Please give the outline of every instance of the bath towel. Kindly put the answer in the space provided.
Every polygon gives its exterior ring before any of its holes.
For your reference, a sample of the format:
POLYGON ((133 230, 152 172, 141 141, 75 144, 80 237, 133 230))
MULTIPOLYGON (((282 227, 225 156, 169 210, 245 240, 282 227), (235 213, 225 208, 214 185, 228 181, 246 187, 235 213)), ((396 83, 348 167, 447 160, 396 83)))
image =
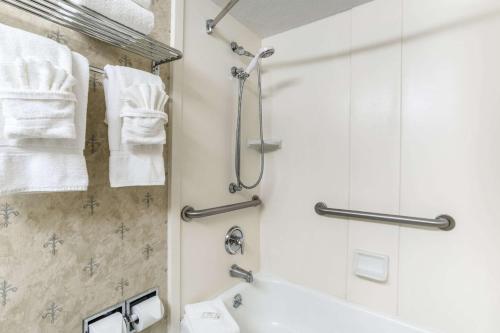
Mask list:
POLYGON ((142 7, 146 9, 150 9, 151 7, 151 0, 132 0, 136 3, 142 7))
POLYGON ((108 132, 110 152, 109 174, 111 187, 165 185, 165 172, 163 154, 163 145, 165 141, 165 125, 167 117, 163 109, 168 98, 164 91, 164 84, 158 76, 142 71, 126 67, 109 65, 105 67, 106 77, 104 84, 106 103, 106 121, 108 125, 108 132))
MULTIPOLYGON (((0 24, 0 35, 2 35, 0 53, 0 63, 14 63, 20 59, 33 59, 39 62, 49 62, 53 65, 71 74, 74 79, 72 90, 75 99, 74 126, 75 138, 60 139, 46 138, 32 138, 10 139, 4 134, 5 119, 4 115, 5 111, 4 103, 0 103, 0 194, 23 192, 80 191, 86 191, 88 184, 88 176, 83 151, 85 143, 85 134, 89 73, 89 65, 87 59, 79 54, 73 53, 66 47, 46 38, 0 24)), ((2 75, 0 72, 0 81, 4 81, 2 75)))
POLYGON ((142 7, 132 0, 68 0, 78 5, 85 7, 126 26, 143 34, 148 35, 153 30, 155 21, 154 14, 150 11, 142 7))
POLYGON ((217 300, 187 305, 185 307, 185 314, 183 324, 188 327, 190 332, 195 333, 239 333, 240 331, 239 326, 232 317, 221 300, 217 299, 217 300))

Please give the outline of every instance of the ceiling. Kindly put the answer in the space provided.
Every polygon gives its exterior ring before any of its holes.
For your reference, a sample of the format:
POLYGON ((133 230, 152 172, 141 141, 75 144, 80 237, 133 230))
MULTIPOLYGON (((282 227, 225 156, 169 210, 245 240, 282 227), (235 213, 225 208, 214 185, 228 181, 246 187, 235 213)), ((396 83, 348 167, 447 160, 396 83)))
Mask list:
MULTIPOLYGON (((265 37, 271 36, 318 20, 350 9, 358 5, 372 1, 370 0, 240 0, 233 8, 229 14, 235 18, 260 36, 265 37)), ((230 0, 212 0, 221 7, 225 6, 230 0)))

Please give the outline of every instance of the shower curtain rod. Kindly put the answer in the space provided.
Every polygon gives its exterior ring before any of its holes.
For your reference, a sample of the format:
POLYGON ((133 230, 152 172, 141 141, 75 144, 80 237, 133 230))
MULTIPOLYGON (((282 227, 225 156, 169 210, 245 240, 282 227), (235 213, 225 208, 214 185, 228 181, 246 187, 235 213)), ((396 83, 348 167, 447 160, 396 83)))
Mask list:
POLYGON ((240 0, 231 0, 214 19, 210 19, 206 21, 206 29, 208 34, 211 34, 216 26, 222 19, 239 1, 240 0))

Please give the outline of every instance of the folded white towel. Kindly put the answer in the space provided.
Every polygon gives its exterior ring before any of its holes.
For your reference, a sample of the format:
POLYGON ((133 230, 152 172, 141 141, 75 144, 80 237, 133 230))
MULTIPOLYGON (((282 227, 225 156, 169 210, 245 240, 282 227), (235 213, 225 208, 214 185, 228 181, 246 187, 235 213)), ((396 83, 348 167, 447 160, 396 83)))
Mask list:
POLYGON ((0 140, 0 194, 6 194, 22 192, 50 192, 73 191, 86 191, 88 187, 88 176, 85 159, 83 153, 85 142, 85 135, 89 74, 89 65, 87 59, 77 53, 73 53, 73 75, 76 80, 74 91, 77 100, 75 116, 76 126, 76 139, 44 139, 0 140))
POLYGON ((124 103, 120 116, 123 121, 122 125, 121 140, 123 144, 139 145, 154 144, 166 144, 165 124, 168 120, 167 114, 163 111, 167 102, 168 98, 162 86, 155 84, 140 84, 131 86, 123 91, 123 95, 122 99, 124 103))
MULTIPOLYGON (((88 184, 88 176, 83 151, 85 143, 85 134, 89 72, 88 60, 79 54, 73 53, 66 47, 46 38, 0 24, 0 63, 14 63, 19 59, 36 59, 38 63, 49 62, 56 67, 72 74, 74 83, 64 75, 55 77, 62 79, 51 79, 49 84, 44 80, 50 76, 43 75, 29 77, 35 80, 30 83, 37 86, 65 88, 69 85, 74 85, 71 91, 74 95, 76 102, 73 118, 75 138, 71 139, 41 139, 27 138, 11 140, 4 134, 5 122, 4 115, 6 111, 3 103, 0 104, 0 194, 23 192, 76 191, 86 191, 88 184)), ((0 82, 5 83, 6 75, 4 71, 0 75, 0 82)))
POLYGON ((85 7, 101 14, 132 29, 144 34, 147 35, 153 30, 155 21, 154 14, 150 11, 142 7, 132 0, 68 0, 78 5, 85 7))
POLYGON ((50 61, 40 61, 36 59, 23 59, 19 58, 13 63, 0 63, 0 100, 2 104, 3 114, 5 120, 4 127, 4 134, 7 139, 38 138, 50 138, 54 139, 69 138, 76 139, 75 122, 75 110, 76 98, 73 92, 73 87, 76 83, 72 74, 61 68, 56 67, 50 61))
POLYGON ((105 67, 106 77, 104 84, 107 110, 106 115, 106 120, 109 127, 108 131, 110 151, 110 183, 112 187, 159 185, 165 185, 165 173, 163 155, 163 145, 165 141, 164 125, 167 119, 163 109, 168 97, 164 92, 164 84, 158 76, 142 71, 126 67, 109 65, 105 67))
POLYGON ((194 304, 186 305, 185 308, 184 324, 188 327, 190 332, 195 333, 239 333, 240 329, 238 325, 232 317, 221 300, 218 299, 211 301, 194 304))
POLYGON ((151 7, 151 0, 132 0, 136 3, 142 7, 146 9, 150 9, 151 7))

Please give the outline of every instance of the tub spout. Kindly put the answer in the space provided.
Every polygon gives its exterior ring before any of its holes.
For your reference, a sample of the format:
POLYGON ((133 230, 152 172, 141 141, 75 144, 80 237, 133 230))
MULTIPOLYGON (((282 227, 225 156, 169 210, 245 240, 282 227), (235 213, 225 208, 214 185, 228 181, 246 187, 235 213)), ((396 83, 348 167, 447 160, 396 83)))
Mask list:
POLYGON ((240 278, 244 279, 246 282, 251 283, 253 282, 253 276, 252 271, 247 271, 235 264, 236 265, 232 265, 229 272, 231 277, 240 278))

